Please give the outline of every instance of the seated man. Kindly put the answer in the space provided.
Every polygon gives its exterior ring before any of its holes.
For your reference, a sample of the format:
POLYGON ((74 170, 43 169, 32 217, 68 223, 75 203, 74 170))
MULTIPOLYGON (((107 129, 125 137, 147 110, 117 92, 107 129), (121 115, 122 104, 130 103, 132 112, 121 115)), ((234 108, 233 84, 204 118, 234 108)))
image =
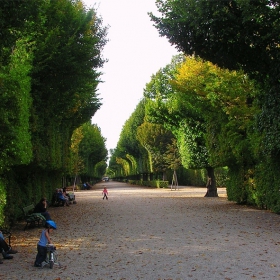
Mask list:
MULTIPOLYGON (((9 248, 9 246, 4 239, 4 237, 1 231, 0 232, 0 252, 2 252, 3 258, 6 259, 11 259, 14 257, 9 255, 12 254, 18 253, 17 252, 17 251, 12 249, 10 246, 9 248)), ((0 261, 0 265, 1 264, 4 262, 0 261)))

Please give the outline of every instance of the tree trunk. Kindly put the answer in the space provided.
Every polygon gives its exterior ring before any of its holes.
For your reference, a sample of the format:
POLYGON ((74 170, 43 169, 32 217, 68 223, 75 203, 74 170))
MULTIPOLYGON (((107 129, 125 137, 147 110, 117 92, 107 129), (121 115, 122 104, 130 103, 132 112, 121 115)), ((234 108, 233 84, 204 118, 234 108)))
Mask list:
POLYGON ((166 181, 166 176, 167 178, 166 171, 163 171, 162 178, 163 181, 166 181))
POLYGON ((216 184, 215 176, 214 172, 214 168, 212 167, 208 167, 206 168, 207 172, 207 176, 208 178, 206 186, 207 190, 205 197, 218 197, 217 189, 216 184))

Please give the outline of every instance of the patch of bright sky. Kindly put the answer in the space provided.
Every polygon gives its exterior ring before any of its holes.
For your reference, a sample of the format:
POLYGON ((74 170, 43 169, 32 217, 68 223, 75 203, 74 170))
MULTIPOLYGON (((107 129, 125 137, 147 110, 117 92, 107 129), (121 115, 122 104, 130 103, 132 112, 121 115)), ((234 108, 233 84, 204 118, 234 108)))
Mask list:
POLYGON ((103 74, 101 78, 104 82, 98 86, 98 92, 103 104, 92 119, 92 123, 96 124, 100 127, 102 136, 107 139, 106 146, 108 150, 116 148, 122 128, 125 123, 134 111, 137 105, 143 96, 143 90, 145 86, 151 79, 152 74, 154 74, 161 68, 171 62, 172 56, 178 53, 175 48, 170 45, 166 38, 160 37, 157 31, 147 13, 152 12, 156 14, 157 10, 154 0, 82 0, 87 7, 96 7, 98 13, 103 19, 103 26, 109 26, 107 37, 109 41, 104 48, 103 55, 108 61, 101 70, 103 74))

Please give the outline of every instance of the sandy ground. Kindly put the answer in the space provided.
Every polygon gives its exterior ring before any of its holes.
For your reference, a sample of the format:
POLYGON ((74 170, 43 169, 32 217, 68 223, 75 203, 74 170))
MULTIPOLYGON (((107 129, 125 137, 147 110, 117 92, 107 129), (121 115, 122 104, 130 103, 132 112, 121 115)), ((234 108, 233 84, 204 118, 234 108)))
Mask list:
POLYGON ((58 230, 53 233, 53 242, 56 246, 61 267, 56 266, 52 269, 47 267, 41 268, 33 267, 36 251, 36 245, 42 228, 34 228, 23 231, 24 224, 20 224, 13 231, 12 246, 20 252, 15 255, 13 260, 5 260, 0 266, 0 279, 32 279, 65 280, 88 279, 103 280, 112 279, 121 280, 145 279, 150 280, 215 279, 280 279, 280 235, 279 228, 280 216, 266 211, 262 211, 238 205, 227 201, 225 189, 218 189, 219 198, 204 198, 205 189, 182 187, 178 190, 141 188, 122 183, 109 182, 95 185, 93 190, 76 192, 77 204, 69 207, 51 207, 49 212, 58 225, 58 230), (109 190, 109 201, 102 200, 101 192, 105 184, 109 190))

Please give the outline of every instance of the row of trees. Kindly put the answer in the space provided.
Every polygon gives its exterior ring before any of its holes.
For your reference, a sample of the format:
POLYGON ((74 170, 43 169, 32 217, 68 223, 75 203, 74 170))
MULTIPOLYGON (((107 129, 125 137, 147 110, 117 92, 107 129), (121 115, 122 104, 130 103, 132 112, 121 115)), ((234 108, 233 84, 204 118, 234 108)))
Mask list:
MULTIPOLYGON (((238 0, 228 1, 186 0, 158 0, 156 3, 161 16, 150 15, 161 36, 166 36, 172 45, 176 46, 181 51, 188 55, 196 55, 219 66, 224 69, 241 70, 252 80, 256 82, 259 92, 256 96, 248 96, 246 103, 248 107, 244 113, 253 106, 256 110, 253 114, 254 120, 250 130, 246 133, 233 134, 232 138, 237 140, 233 147, 236 151, 241 147, 240 160, 235 164, 230 164, 231 175, 228 184, 228 190, 229 198, 239 202, 252 203, 264 208, 268 208, 276 212, 280 212, 279 171, 280 159, 279 154, 280 150, 279 139, 280 133, 279 120, 280 116, 279 112, 280 70, 279 66, 280 52, 279 32, 280 28, 279 18, 280 0, 258 0, 250 1, 238 0)), ((236 112, 236 120, 239 116, 240 111, 236 112)))
MULTIPOLYGON (((180 55, 173 58, 172 62, 152 76, 144 91, 144 98, 124 126, 117 149, 112 152, 117 158, 112 157, 110 164, 111 169, 115 168, 117 175, 122 166, 126 167, 123 175, 128 176, 141 173, 161 173, 165 174, 172 170, 178 170, 181 165, 187 170, 197 170, 206 169, 209 184, 206 196, 217 196, 216 178, 213 170, 219 168, 219 173, 232 164, 240 164, 247 160, 248 151, 250 146, 246 137, 253 125, 254 116, 258 109, 253 102, 249 102, 259 93, 257 86, 242 72, 224 70, 199 58, 180 55), (134 143, 140 153, 129 147, 130 143, 134 143), (137 166, 132 168, 132 157, 137 166), (130 139, 134 137, 133 141, 128 141, 128 134, 130 135, 130 139), (146 161, 146 165, 141 164, 146 161)), ((185 172, 184 176, 190 176, 189 172, 185 172)), ((167 179, 163 175, 163 180, 167 179)))
MULTIPOLYGON (((174 135, 161 124, 154 124, 146 121, 145 110, 146 104, 146 100, 144 99, 140 101, 135 110, 123 126, 116 149, 111 150, 111 156, 108 171, 112 177, 123 177, 136 180, 140 179, 145 180, 156 178, 165 180, 167 171, 175 162, 169 159, 171 153, 174 154, 174 147, 176 152, 176 144, 174 135)), ((178 161, 178 154, 174 156, 178 161)), ((180 164, 180 159, 179 161, 178 167, 180 164)))
POLYGON ((106 41, 107 28, 102 26, 102 20, 93 9, 88 10, 80 0, 61 0, 57 1, 47 0, 18 0, 14 1, 2 0, 0 4, 0 92, 0 101, 1 112, 0 117, 1 133, 0 144, 1 148, 0 167, 0 223, 14 221, 20 214, 20 207, 39 200, 42 195, 46 196, 50 199, 54 189, 61 186, 62 177, 74 176, 79 172, 88 176, 94 176, 105 172, 107 152, 105 148, 105 140, 101 135, 100 129, 89 122, 101 105, 100 101, 96 92, 97 86, 100 81, 100 69, 105 61, 101 53, 106 41))
MULTIPOLYGON (((280 87, 279 58, 279 17, 280 1, 246 1, 242 0, 228 1, 184 0, 158 0, 156 3, 161 16, 150 15, 161 35, 167 37, 171 43, 188 56, 175 57, 172 62, 155 74, 145 88, 142 110, 142 122, 135 131, 141 146, 146 148, 148 155, 146 157, 147 165, 157 158, 139 131, 145 122, 162 126, 174 136, 183 167, 193 169, 202 168, 207 169, 209 188, 206 196, 217 196, 214 170, 220 166, 228 169, 227 191, 229 199, 241 203, 253 204, 263 208, 267 208, 280 213, 279 171, 279 91, 280 87), (153 160, 147 160, 152 156, 153 160)), ((127 147, 123 139, 113 154, 117 156, 113 163, 126 161, 129 168, 128 149, 124 155, 119 153, 122 147, 127 147), (122 161, 117 158, 122 156, 122 161)), ((132 153, 135 162, 139 162, 137 155, 132 153)), ((154 147, 160 150, 160 144, 154 147)))

